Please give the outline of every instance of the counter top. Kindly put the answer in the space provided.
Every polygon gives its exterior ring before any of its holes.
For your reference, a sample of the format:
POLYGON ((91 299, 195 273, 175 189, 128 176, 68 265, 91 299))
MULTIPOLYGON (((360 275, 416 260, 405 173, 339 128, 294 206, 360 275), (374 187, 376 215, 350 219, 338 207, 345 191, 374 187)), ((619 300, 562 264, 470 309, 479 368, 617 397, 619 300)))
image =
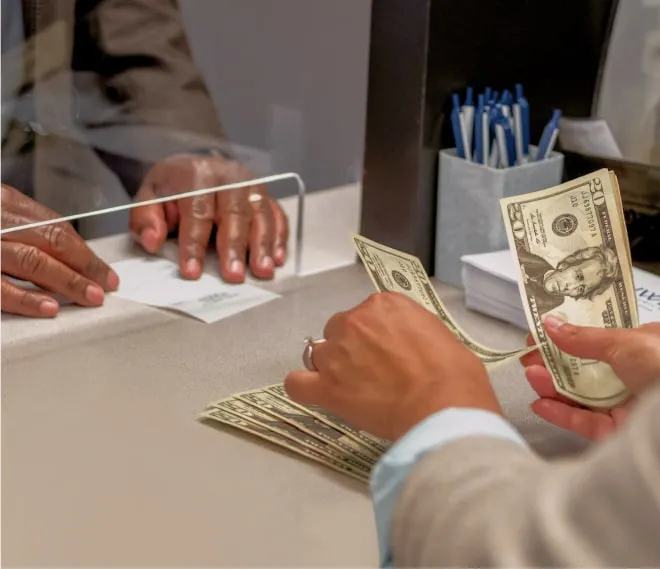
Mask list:
MULTIPOLYGON (((362 266, 354 264, 303 278, 284 273, 267 286, 282 294, 282 298, 210 325, 176 314, 111 297, 101 309, 70 308, 50 322, 2 319, 2 561, 5 566, 277 566, 377 566, 377 546, 369 494, 363 484, 247 437, 196 422, 196 415, 211 401, 248 389, 281 382, 289 370, 301 367, 302 340, 306 335, 320 335, 326 321, 334 312, 355 306, 374 290, 362 266)), ((491 377, 509 417, 532 445, 545 455, 555 456, 582 450, 584 442, 538 421, 527 409, 533 397, 518 363, 496 370, 491 377)), ((518 329, 466 310, 461 292, 438 283, 438 291, 459 323, 478 340, 503 348, 522 346, 523 336, 518 329)), ((93 244, 111 262, 137 253, 124 236, 93 244)))

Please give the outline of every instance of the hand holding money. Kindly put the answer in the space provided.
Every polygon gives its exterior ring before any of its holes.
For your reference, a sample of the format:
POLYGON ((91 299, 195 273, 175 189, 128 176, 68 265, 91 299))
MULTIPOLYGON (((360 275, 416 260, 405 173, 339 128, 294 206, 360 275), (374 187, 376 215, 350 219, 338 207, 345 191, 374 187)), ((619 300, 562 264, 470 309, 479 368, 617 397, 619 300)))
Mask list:
MULTIPOLYGON (((609 329, 574 326, 549 317, 545 322, 546 333, 561 350, 572 355, 607 362, 633 395, 631 399, 604 412, 586 409, 561 396, 554 387, 552 377, 538 352, 526 355, 521 360, 524 366, 527 379, 540 398, 530 406, 538 416, 559 427, 573 431, 586 438, 599 441, 609 436, 626 421, 638 395, 660 379, 660 323, 648 324, 633 330, 623 329, 609 329)), ((528 343, 535 342, 530 335, 528 343)))
POLYGON ((608 409, 626 400, 630 394, 617 374, 609 365, 591 357, 567 354, 547 335, 543 323, 544 318, 551 316, 578 325, 605 328, 634 328, 639 325, 632 273, 632 264, 617 180, 612 172, 602 170, 547 190, 501 200, 501 205, 510 246, 520 270, 519 287, 528 323, 545 365, 551 373, 556 391, 571 400, 590 407, 608 409))
POLYGON ((313 353, 314 365, 318 371, 295 371, 286 378, 285 387, 292 399, 303 404, 314 404, 328 410, 360 429, 394 442, 422 420, 440 410, 451 407, 469 407, 502 413, 482 363, 439 319, 406 296, 398 294, 377 294, 350 311, 336 315, 327 322, 324 334, 326 341, 316 346, 313 353))
POLYGON ((625 334, 639 343, 643 337, 637 330, 610 330, 639 326, 632 276, 632 264, 616 176, 605 170, 547 190, 501 201, 510 246, 520 269, 519 287, 533 338, 527 348, 508 350, 491 348, 476 341, 450 316, 418 258, 355 235, 352 240, 377 291, 388 294, 375 296, 353 310, 333 317, 326 329, 326 342, 315 343, 310 355, 315 371, 297 371, 287 377, 287 388, 294 402, 281 384, 216 401, 199 417, 242 431, 364 482, 372 466, 392 442, 428 415, 447 407, 471 407, 501 413, 484 368, 491 369, 524 356, 530 382, 542 398, 536 404, 551 410, 544 417, 559 426, 576 430, 575 423, 582 425, 585 436, 606 434, 626 413, 621 405, 639 386, 628 381, 630 369, 641 377, 654 376, 653 358, 634 358, 634 350, 607 352, 573 350, 560 336, 573 328, 562 327, 563 332, 545 330, 543 322, 550 317, 576 325, 603 328, 602 334, 625 334), (605 409, 606 413, 595 413, 576 404, 605 409), (640 376, 640 363, 652 367, 640 376))

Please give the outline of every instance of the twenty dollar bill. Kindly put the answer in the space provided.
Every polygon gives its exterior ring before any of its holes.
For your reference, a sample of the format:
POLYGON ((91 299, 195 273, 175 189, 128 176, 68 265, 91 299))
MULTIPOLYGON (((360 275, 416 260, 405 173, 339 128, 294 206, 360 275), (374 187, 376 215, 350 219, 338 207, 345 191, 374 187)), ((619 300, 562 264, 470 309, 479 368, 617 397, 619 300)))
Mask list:
POLYGON ((576 325, 619 328, 638 327, 637 308, 627 234, 616 176, 605 169, 550 189, 500 200, 510 247, 515 256, 519 269, 518 283, 527 320, 547 368, 551 372, 557 392, 588 407, 609 408, 626 399, 628 394, 623 384, 607 364, 571 356, 559 350, 545 334, 543 318, 550 314, 576 325))
POLYGON ((374 285, 379 292, 395 292, 403 294, 414 300, 437 316, 458 338, 463 344, 480 358, 486 366, 491 368, 521 356, 534 349, 525 348, 516 350, 499 350, 487 347, 474 340, 455 322, 438 296, 420 260, 413 256, 387 247, 358 235, 354 235, 353 240, 359 255, 374 285))

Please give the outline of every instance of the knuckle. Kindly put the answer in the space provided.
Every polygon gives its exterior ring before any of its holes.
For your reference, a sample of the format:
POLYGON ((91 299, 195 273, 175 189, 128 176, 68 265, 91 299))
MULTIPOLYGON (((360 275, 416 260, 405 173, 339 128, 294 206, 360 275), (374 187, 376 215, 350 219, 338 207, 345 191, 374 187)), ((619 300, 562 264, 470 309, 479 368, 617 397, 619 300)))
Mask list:
POLYGON ((12 187, 6 184, 1 184, 1 194, 0 198, 2 201, 3 205, 7 205, 4 203, 7 201, 12 201, 16 197, 17 191, 12 187))
POLYGON ((372 306, 376 305, 382 301, 383 296, 387 294, 388 293, 377 292, 376 293, 372 293, 370 294, 365 302, 366 307, 367 306, 372 306))
POLYGON ((17 294, 18 299, 18 303, 21 307, 29 309, 32 308, 36 308, 38 305, 37 297, 25 290, 19 290, 17 294))
POLYGON ((53 224, 47 225, 42 228, 44 237, 50 248, 59 253, 66 251, 66 246, 65 239, 66 237, 64 229, 60 226, 53 224))
POLYGON ((68 290, 77 292, 82 290, 85 286, 85 281, 82 276, 72 270, 68 277, 67 282, 67 288, 68 290))
POLYGON ((45 254, 36 247, 28 245, 21 245, 16 252, 18 266, 22 272, 28 275, 33 275, 39 273, 44 269, 47 262, 47 258, 45 254))
POLYGON ((91 258, 84 268, 85 273, 95 280, 98 280, 106 275, 108 271, 108 269, 104 263, 100 259, 93 254, 91 258))
POLYGON ((353 310, 346 313, 343 318, 339 323, 343 328, 348 329, 354 329, 360 326, 363 318, 360 310, 353 310))
POLYGON ((8 210, 4 202, 1 212, 2 226, 3 228, 16 227, 22 224, 22 220, 19 216, 12 212, 8 210))
POLYGON ((206 220, 214 218, 215 211, 214 210, 214 205, 212 197, 206 196, 199 196, 201 197, 192 198, 190 205, 190 209, 192 217, 198 219, 206 220))

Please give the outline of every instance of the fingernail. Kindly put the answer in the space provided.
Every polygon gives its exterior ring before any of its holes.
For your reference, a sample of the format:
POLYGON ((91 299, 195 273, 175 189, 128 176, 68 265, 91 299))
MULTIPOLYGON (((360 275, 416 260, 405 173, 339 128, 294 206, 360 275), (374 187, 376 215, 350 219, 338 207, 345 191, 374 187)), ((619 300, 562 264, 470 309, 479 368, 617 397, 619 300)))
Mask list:
POLYGON ((104 297, 104 292, 101 288, 96 285, 87 285, 85 292, 85 296, 87 300, 91 303, 95 305, 99 305, 103 303, 104 297))
POLYGON ((273 270, 274 268, 274 262, 271 256, 263 256, 260 264, 262 269, 267 270, 273 270))
POLYGON ((556 331, 566 324, 563 320, 551 315, 547 316, 543 320, 545 328, 552 331, 556 331))
POLYGON ((109 290, 114 291, 118 289, 119 285, 119 278, 117 274, 113 271, 111 270, 108 275, 106 285, 109 290))
POLYGON ((190 259, 186 262, 186 273, 189 275, 198 275, 201 271, 201 264, 199 260, 194 258, 190 259))
POLYGON ((51 317, 56 315, 59 309, 59 306, 57 302, 53 300, 42 300, 39 305, 39 311, 42 315, 51 317))
POLYGON ((155 252, 156 245, 158 238, 157 232, 153 228, 148 228, 143 230, 140 236, 140 242, 143 247, 149 252, 155 252))
POLYGON ((230 268, 231 272, 235 273, 239 273, 243 271, 244 267, 243 268, 243 263, 238 259, 234 259, 230 264, 230 268))

